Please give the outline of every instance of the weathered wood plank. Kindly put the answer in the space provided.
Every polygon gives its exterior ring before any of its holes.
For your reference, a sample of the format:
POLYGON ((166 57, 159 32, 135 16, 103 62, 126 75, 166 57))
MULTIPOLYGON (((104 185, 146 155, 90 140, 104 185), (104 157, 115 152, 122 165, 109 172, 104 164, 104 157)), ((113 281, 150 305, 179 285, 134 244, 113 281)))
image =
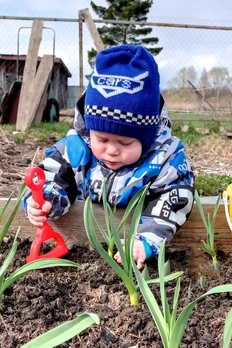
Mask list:
POLYGON ((34 78, 36 74, 37 62, 39 49, 42 38, 42 34, 44 21, 35 19, 33 23, 30 39, 28 51, 23 74, 23 78, 20 96, 17 116, 16 129, 20 131, 25 131, 28 127, 28 120, 30 116, 31 107, 32 99, 34 78))
MULTIPOLYGON (((170 244, 169 247, 174 250, 191 250, 195 253, 199 252, 200 246, 199 244, 201 239, 206 240, 206 231, 196 205, 194 205, 192 213, 188 221, 180 229, 170 244)), ((84 202, 77 201, 73 205, 70 210, 66 215, 52 223, 51 224, 54 229, 63 236, 67 244, 68 245, 85 243, 87 239, 83 224, 83 212, 84 202)), ((218 211, 215 227, 215 244, 216 250, 221 250, 227 253, 232 252, 232 242, 231 233, 226 220, 224 210, 223 204, 221 204, 218 211)), ((21 236, 34 238, 37 228, 31 225, 25 216, 22 208, 20 207, 10 229, 9 233, 15 233, 18 227, 21 226, 21 236)), ((215 198, 211 197, 202 199, 205 214, 213 214, 215 198)), ((104 220, 103 207, 98 204, 94 204, 94 210, 99 222, 104 226, 104 220)), ((12 201, 5 217, 0 225, 1 228, 2 226, 12 210, 16 200, 12 200, 12 201)), ((116 220, 118 224, 124 211, 123 209, 118 209, 116 215, 116 220)), ((0 212, 7 200, 3 198, 0 198, 0 212)))
POLYGON ((86 25, 89 31, 92 38, 94 44, 98 52, 104 50, 104 45, 99 33, 95 24, 90 13, 88 8, 87 8, 80 11, 79 11, 80 13, 83 17, 86 25))
POLYGON ((29 118, 29 123, 30 125, 33 121, 35 124, 39 124, 42 120, 43 111, 46 105, 47 99, 47 92, 52 72, 54 57, 51 55, 47 55, 45 54, 42 58, 35 77, 34 79, 33 92, 32 99, 33 101, 29 118))

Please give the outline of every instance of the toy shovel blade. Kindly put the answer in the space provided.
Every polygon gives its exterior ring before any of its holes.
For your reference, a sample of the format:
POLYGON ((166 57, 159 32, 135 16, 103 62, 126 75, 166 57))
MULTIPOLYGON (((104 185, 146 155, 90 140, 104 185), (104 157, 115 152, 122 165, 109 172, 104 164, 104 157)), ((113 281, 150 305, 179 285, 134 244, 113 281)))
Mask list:
POLYGON ((27 263, 38 259, 45 258, 58 258, 63 256, 68 253, 68 249, 62 236, 53 230, 51 226, 44 222, 44 226, 38 228, 35 239, 32 243, 29 256, 25 259, 27 263), (56 243, 56 245, 52 250, 47 253, 40 255, 40 249, 43 243, 44 242, 50 240, 50 239, 54 239, 56 243))

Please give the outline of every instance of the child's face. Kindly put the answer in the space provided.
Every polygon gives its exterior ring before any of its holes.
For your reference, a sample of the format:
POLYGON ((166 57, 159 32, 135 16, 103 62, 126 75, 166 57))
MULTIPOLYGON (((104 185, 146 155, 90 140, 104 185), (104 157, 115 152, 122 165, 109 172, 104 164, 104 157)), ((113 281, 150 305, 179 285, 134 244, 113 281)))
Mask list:
POLYGON ((141 142, 137 139, 99 131, 91 130, 90 129, 91 150, 98 160, 102 160, 109 169, 116 170, 126 165, 134 164, 140 157, 142 153, 142 146, 141 142))

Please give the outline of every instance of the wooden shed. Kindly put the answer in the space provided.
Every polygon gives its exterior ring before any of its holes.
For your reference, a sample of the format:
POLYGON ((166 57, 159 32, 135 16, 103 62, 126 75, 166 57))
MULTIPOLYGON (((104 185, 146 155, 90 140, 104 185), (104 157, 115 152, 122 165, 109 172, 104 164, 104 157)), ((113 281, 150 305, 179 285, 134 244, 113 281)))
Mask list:
MULTIPOLYGON (((24 68, 25 67, 26 55, 10 55, 0 54, 0 101, 4 94, 9 92, 13 83, 16 81, 22 81, 24 68)), ((57 100, 60 109, 67 109, 67 99, 68 79, 72 76, 66 65, 64 63, 61 58, 55 58, 54 60, 53 71, 51 81, 53 93, 53 97, 57 100)), ((38 67, 42 58, 38 57, 38 67)))

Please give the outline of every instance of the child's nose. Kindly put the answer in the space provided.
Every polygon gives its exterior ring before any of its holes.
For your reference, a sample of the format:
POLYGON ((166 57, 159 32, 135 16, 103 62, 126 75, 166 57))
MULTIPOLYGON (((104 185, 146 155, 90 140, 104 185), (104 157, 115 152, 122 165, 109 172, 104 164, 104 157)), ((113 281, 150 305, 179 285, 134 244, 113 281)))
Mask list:
POLYGON ((119 150, 117 146, 118 145, 112 144, 108 144, 107 148, 106 150, 107 154, 112 155, 117 155, 119 154, 119 150))

